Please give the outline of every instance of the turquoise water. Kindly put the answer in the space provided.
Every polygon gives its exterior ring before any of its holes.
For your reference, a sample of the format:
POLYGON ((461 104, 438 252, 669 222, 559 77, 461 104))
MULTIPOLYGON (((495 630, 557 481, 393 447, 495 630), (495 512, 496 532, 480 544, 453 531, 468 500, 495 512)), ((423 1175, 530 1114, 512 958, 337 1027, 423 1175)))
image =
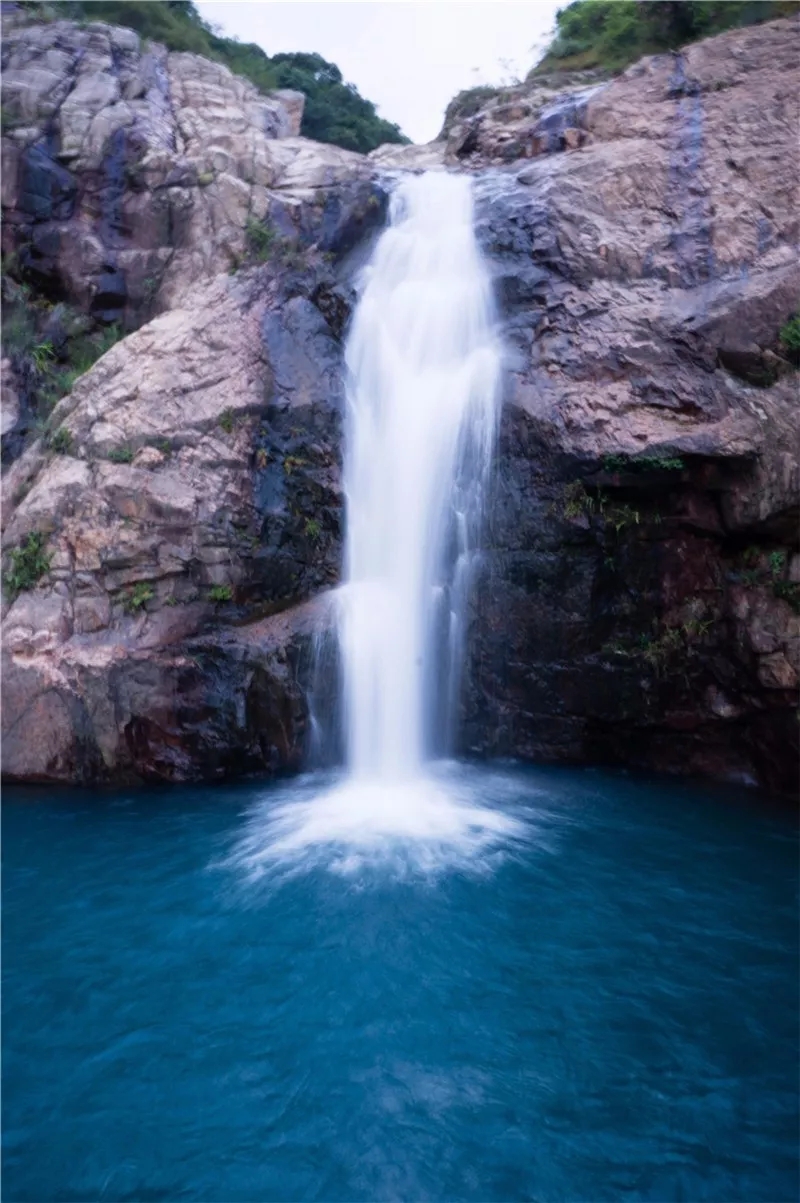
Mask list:
POLYGON ((367 857, 324 846, 261 858, 257 850, 273 841, 275 810, 317 794, 320 782, 100 793, 7 789, 3 809, 3 1200, 618 1200, 795 1200, 798 1192, 798 867, 796 830, 784 813, 751 796, 588 771, 545 771, 461 766, 444 772, 451 785, 518 821, 487 842, 384 842, 367 857))

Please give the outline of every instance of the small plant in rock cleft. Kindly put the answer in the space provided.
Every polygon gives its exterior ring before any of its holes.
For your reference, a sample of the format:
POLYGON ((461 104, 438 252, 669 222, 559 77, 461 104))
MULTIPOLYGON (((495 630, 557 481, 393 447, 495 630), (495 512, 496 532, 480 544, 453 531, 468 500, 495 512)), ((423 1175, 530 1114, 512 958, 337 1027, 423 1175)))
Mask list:
POLYGON ((684 643, 684 636, 680 629, 674 628, 669 628, 660 635, 656 637, 644 635, 640 637, 638 651, 644 661, 660 676, 664 670, 667 662, 674 653, 681 649, 684 643))
POLYGON ((135 454, 134 450, 127 446, 111 448, 108 453, 108 459, 112 462, 120 464, 129 464, 133 461, 135 454))
POLYGON ((247 220, 245 228, 245 241, 249 256, 257 263, 266 263, 270 258, 274 250, 276 241, 276 233, 273 227, 251 216, 247 220))
POLYGON ((595 507, 595 502, 581 481, 573 481, 564 488, 562 512, 566 519, 573 520, 585 515, 591 514, 595 507))
POLYGON ((31 350, 31 359, 37 371, 43 375, 49 371, 55 357, 53 345, 51 341, 45 341, 34 346, 31 350))
POLYGON ((154 595, 153 587, 147 582, 139 582, 128 591, 123 599, 123 606, 127 613, 135 613, 145 608, 146 604, 153 599, 154 595))
POLYGON ((306 519, 304 526, 304 534, 311 542, 316 543, 320 540, 322 533, 322 528, 320 522, 315 519, 306 519))
POLYGON ((641 519, 639 511, 627 505, 619 505, 611 508, 605 516, 606 523, 613 528, 617 536, 628 526, 640 524, 641 519))
POLYGON ((53 553, 45 551, 45 533, 40 531, 30 533, 20 546, 11 551, 9 557, 9 566, 4 576, 4 584, 7 595, 13 600, 22 592, 30 590, 49 570, 53 553))
POLYGON ((781 347, 789 360, 795 367, 800 367, 800 313, 794 313, 781 328, 779 334, 779 340, 781 347))
POLYGON ((216 604, 223 604, 231 601, 233 594, 231 585, 213 585, 208 592, 208 599, 216 604))
POLYGON ((778 580, 773 585, 773 593, 776 598, 787 602, 796 614, 800 614, 800 583, 797 583, 785 580, 778 580))
POLYGON ((72 448, 73 441, 71 432, 67 428, 62 426, 54 432, 50 439, 50 446, 56 454, 64 455, 68 454, 72 448))
POLYGON ((288 455, 284 458, 283 465, 284 472, 287 477, 291 476, 293 472, 305 466, 308 462, 303 458, 298 456, 288 455))

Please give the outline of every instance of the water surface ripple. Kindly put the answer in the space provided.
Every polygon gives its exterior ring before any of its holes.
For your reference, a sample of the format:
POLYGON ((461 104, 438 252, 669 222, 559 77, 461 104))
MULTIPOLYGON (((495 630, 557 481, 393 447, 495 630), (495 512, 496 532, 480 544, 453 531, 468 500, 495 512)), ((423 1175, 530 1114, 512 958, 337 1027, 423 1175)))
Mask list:
POLYGON ((751 797, 595 772, 460 766, 445 770, 449 785, 504 819, 491 836, 445 856, 446 839, 386 838, 378 855, 349 857, 345 843, 316 841, 282 855, 256 855, 276 835, 270 816, 325 782, 97 794, 7 789, 3 809, 3 1199, 8 1200, 543 1200, 793 1200, 797 1198, 798 1066, 797 834, 787 819, 751 797))

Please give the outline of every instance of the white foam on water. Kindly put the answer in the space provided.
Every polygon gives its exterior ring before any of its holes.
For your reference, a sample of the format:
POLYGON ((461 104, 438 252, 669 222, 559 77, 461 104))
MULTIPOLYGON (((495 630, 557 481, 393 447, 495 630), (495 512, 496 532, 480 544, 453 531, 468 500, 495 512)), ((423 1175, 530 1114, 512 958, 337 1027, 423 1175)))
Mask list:
POLYGON ((342 872, 385 859, 431 869, 464 862, 484 863, 489 851, 522 834, 520 822, 436 776, 430 760, 446 751, 458 704, 465 615, 486 499, 497 421, 502 357, 489 278, 474 235, 471 180, 444 172, 431 172, 404 180, 392 195, 389 224, 364 275, 346 349, 347 387, 344 481, 347 506, 345 582, 337 601, 348 775, 342 784, 266 807, 240 851, 249 870, 323 862, 342 872))
POLYGON ((531 824, 501 805, 494 805, 486 796, 486 786, 491 795, 493 777, 457 766, 430 766, 427 775, 392 784, 379 780, 345 778, 323 786, 322 774, 306 777, 272 793, 249 814, 247 829, 235 850, 232 860, 252 880, 268 874, 289 875, 319 866, 342 874, 356 874, 372 865, 391 870, 393 875, 432 875, 455 867, 481 873, 493 868, 506 853, 534 836, 531 824), (484 798, 479 801, 476 786, 484 785, 484 798))

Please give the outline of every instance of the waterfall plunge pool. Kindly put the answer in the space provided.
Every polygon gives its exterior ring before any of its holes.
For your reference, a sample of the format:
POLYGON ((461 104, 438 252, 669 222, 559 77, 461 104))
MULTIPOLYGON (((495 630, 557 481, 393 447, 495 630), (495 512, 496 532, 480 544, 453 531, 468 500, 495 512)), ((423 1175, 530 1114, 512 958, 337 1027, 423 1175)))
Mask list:
POLYGON ((277 784, 97 792, 7 788, 4 795, 3 1121, 4 1198, 10 1200, 655 1200, 789 1200, 797 1197, 798 1065, 798 864, 795 826, 751 795, 594 771, 452 765, 440 767, 428 785, 445 809, 425 830, 383 829, 353 840, 336 823, 338 782, 314 776, 277 784), (287 826, 287 807, 298 808, 299 820, 287 826))

